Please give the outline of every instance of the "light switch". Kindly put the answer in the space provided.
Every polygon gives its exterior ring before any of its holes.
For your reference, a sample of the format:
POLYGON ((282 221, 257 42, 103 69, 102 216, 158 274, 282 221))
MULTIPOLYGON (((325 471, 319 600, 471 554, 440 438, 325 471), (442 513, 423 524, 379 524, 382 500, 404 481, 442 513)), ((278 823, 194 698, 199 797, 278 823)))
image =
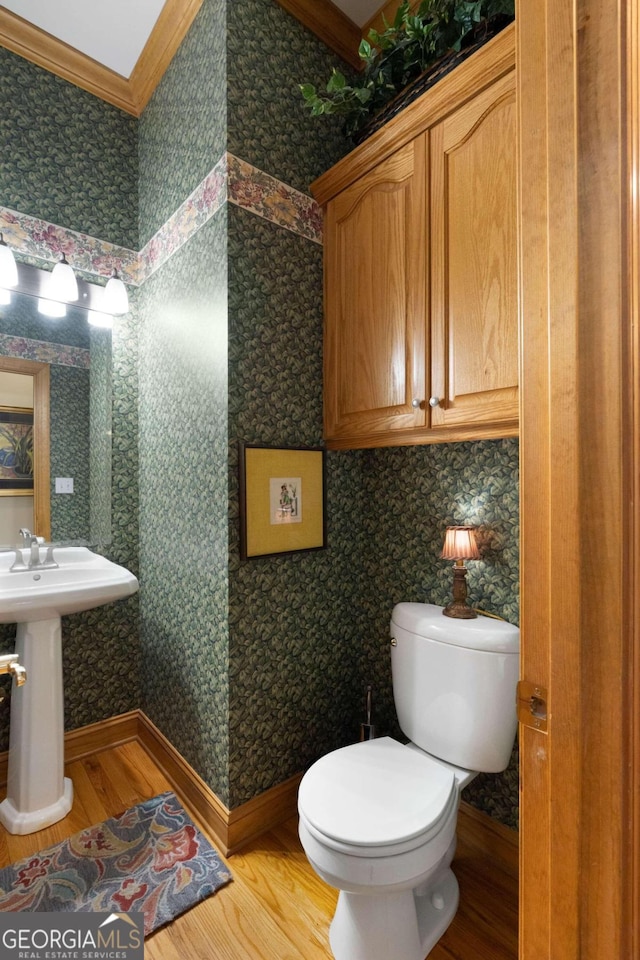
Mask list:
POLYGON ((56 494, 73 494, 74 490, 74 482, 73 478, 67 478, 55 477, 55 490, 56 494))

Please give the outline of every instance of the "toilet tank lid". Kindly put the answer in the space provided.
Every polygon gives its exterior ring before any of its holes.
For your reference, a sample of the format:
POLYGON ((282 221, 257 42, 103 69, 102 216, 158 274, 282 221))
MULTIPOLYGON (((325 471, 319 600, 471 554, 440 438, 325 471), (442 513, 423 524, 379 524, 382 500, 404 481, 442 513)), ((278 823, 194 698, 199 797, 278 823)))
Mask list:
POLYGON ((464 620, 444 616, 442 607, 436 605, 412 602, 403 602, 396 605, 393 610, 391 624, 391 635, 396 627, 413 634, 452 645, 480 651, 519 654, 520 632, 518 627, 505 621, 479 615, 474 619, 464 620))

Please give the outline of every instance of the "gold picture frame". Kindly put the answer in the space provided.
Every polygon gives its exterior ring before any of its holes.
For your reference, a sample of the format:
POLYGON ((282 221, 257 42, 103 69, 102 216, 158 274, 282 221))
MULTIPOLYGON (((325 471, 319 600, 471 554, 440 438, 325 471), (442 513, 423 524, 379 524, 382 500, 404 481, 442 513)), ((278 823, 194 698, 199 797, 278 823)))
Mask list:
POLYGON ((34 435, 34 416, 32 408, 0 406, 0 496, 34 496, 34 475, 33 471, 34 457, 33 439, 34 435))
POLYGON ((241 442, 239 446, 240 552, 241 559, 285 555, 293 552, 325 549, 326 545, 325 502, 325 449, 318 447, 272 447, 241 442))

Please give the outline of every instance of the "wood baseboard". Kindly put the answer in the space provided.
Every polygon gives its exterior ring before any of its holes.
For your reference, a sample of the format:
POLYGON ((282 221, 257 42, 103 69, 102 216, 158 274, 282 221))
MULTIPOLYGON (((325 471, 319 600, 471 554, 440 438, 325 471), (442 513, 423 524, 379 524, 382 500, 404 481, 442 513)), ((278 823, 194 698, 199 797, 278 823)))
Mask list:
MULTIPOLYGON (((231 810, 223 803, 169 741, 142 711, 136 710, 65 733, 65 762, 69 763, 131 741, 138 741, 164 774, 191 814, 204 825, 225 856, 233 854, 249 842, 297 813, 297 791, 303 774, 296 775, 245 803, 231 810)), ((518 833, 510 829, 463 801, 460 806, 458 822, 458 836, 461 841, 479 851, 511 876, 518 877, 518 833)), ((0 753, 0 784, 7 784, 8 752, 0 753)))
POLYGON ((230 811, 169 741, 143 712, 139 712, 138 740, 170 782, 180 798, 206 827, 225 855, 229 853, 228 830, 230 811))
MULTIPOLYGON (((295 776, 234 809, 229 810, 169 741, 142 711, 136 710, 65 733, 65 762, 70 763, 102 751, 133 741, 139 742, 166 777, 191 814, 204 825, 214 841, 225 855, 236 852, 244 845, 295 814, 297 809, 297 790, 302 774, 295 776)), ((7 785, 8 752, 0 753, 0 785, 7 785)))
MULTIPOLYGON (((135 710, 130 712, 109 718, 105 720, 76 729, 65 734, 65 743, 64 747, 65 763, 71 763, 103 750, 115 747, 131 741, 139 739, 138 733, 139 721, 139 711, 135 710)), ((0 753, 0 785, 4 786, 7 782, 8 766, 8 751, 0 753)))
POLYGON ((230 811, 144 713, 139 713, 138 740, 165 775, 181 798, 198 819, 202 821, 226 855, 232 854, 279 823, 295 815, 297 808, 297 792, 302 773, 266 791, 244 804, 230 811))
POLYGON ((251 840, 258 837, 283 821, 297 815, 297 801, 298 789, 302 776, 301 772, 286 781, 266 791, 240 806, 230 811, 229 816, 228 835, 229 853, 235 852, 251 840))
POLYGON ((457 830, 459 840, 478 851, 509 875, 517 879, 519 871, 519 833, 502 824, 463 800, 459 812, 457 830))

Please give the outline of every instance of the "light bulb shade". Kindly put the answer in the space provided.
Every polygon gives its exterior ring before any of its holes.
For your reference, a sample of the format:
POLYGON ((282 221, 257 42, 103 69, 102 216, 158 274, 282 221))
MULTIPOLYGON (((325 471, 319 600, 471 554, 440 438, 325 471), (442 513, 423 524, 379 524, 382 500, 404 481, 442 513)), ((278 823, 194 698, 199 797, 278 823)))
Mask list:
POLYGON ((49 294, 53 299, 70 302, 77 300, 79 295, 77 281, 74 272, 72 268, 63 255, 61 260, 54 266, 48 286, 48 290, 49 294))
POLYGON ((2 288, 0 288, 0 305, 9 305, 11 302, 11 295, 10 291, 2 288))
POLYGON ((103 312, 116 316, 127 313, 129 308, 128 296, 126 287, 122 280, 116 275, 114 270, 114 274, 107 282, 102 303, 102 308, 103 312))
POLYGON ((93 326, 104 328, 113 328, 113 316, 109 314, 93 310, 89 310, 87 316, 88 323, 93 326))
POLYGON ((57 301, 40 298, 38 301, 38 310, 41 314, 50 318, 60 318, 66 316, 66 305, 57 301))
POLYGON ((451 560, 479 559, 480 556, 475 537, 475 531, 473 527, 467 526, 455 526, 451 527, 447 527, 443 549, 441 554, 441 558, 451 560))
POLYGON ((12 288, 18 285, 18 275, 16 262, 12 251, 7 245, 0 232, 0 287, 5 288, 12 288))

